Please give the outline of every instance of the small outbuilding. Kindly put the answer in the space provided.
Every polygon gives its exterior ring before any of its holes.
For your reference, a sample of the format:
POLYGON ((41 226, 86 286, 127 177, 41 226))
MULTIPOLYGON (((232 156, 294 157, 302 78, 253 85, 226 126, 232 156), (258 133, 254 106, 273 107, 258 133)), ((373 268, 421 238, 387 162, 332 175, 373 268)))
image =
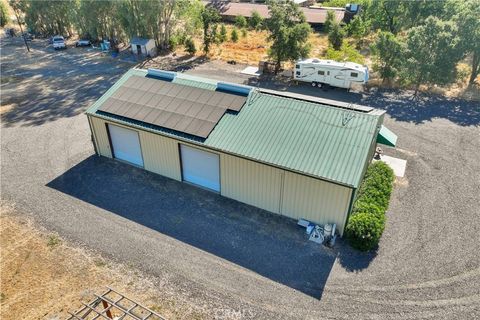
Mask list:
POLYGON ((153 57, 157 55, 157 50, 154 39, 149 39, 133 37, 130 42, 132 53, 136 55, 153 57))
POLYGON ((295 219, 302 218, 319 224, 336 223, 339 233, 343 234, 356 194, 366 170, 374 155, 377 141, 393 145, 396 137, 382 126, 385 112, 370 107, 353 105, 336 101, 233 84, 164 71, 131 69, 97 101, 86 112, 92 133, 95 150, 98 155, 116 159, 175 180, 186 182, 247 204, 295 219))

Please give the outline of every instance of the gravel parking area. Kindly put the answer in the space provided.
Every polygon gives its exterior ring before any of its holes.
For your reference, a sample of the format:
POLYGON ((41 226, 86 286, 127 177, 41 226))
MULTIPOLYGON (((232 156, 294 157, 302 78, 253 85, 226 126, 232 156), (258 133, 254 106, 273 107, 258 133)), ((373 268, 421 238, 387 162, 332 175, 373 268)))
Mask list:
POLYGON ((95 250, 112 260, 131 266, 155 278, 159 288, 191 302, 193 309, 206 310, 217 319, 451 319, 480 319, 480 254, 477 247, 480 242, 479 202, 480 186, 480 103, 425 96, 413 101, 408 93, 391 91, 350 94, 340 90, 314 90, 307 86, 294 87, 275 79, 251 79, 237 73, 234 67, 214 62, 202 63, 187 72, 274 88, 367 104, 387 110, 386 125, 399 136, 398 149, 387 149, 385 153, 408 160, 405 178, 397 181, 389 211, 386 229, 377 252, 366 254, 356 252, 340 241, 332 251, 305 241, 301 230, 291 221, 190 186, 172 181, 114 161, 94 156, 87 120, 82 112, 132 65, 109 58, 84 48, 56 52, 34 41, 32 54, 26 54, 20 41, 1 40, 2 95, 1 100, 1 198, 13 202, 38 223, 75 243, 95 250))

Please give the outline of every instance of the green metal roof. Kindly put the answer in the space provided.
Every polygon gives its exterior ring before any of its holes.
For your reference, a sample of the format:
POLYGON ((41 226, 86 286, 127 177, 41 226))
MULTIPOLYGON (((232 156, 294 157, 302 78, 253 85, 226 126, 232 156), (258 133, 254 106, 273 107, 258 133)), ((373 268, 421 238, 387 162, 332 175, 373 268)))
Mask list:
MULTIPOLYGON (((97 112, 97 108, 131 75, 146 75, 147 71, 133 69, 128 72, 96 102, 88 109, 87 113, 149 131, 158 133, 243 157, 348 186, 357 188, 361 182, 364 165, 368 160, 369 149, 377 134, 381 113, 377 112, 364 113, 261 92, 253 90, 239 113, 226 113, 207 138, 203 140, 166 129, 109 116, 97 112)), ((190 76, 179 73, 172 82, 213 90, 217 87, 215 81, 190 76)))
POLYGON ((381 127, 377 137, 377 142, 388 146, 394 147, 396 146, 397 136, 385 126, 381 125, 381 127))

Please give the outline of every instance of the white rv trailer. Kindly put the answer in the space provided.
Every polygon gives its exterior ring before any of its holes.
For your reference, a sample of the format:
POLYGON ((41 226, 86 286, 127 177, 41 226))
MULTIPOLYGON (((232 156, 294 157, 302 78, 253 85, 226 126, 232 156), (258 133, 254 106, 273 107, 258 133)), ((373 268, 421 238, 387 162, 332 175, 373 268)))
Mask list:
POLYGON ((368 80, 368 68, 359 64, 351 62, 339 62, 332 60, 308 59, 296 62, 294 73, 294 79, 297 81, 309 82, 312 86, 316 86, 320 87, 325 84, 332 86, 350 89, 353 84, 365 84, 368 80))

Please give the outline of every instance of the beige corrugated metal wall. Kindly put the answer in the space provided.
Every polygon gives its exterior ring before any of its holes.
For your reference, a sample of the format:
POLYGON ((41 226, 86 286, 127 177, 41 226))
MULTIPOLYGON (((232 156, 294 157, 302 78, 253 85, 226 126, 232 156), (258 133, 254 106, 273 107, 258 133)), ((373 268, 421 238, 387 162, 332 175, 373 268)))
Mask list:
POLYGON ((112 157, 112 154, 110 149, 110 145, 107 132, 106 130, 105 121, 101 119, 94 117, 89 117, 91 121, 92 127, 94 131, 94 137, 96 141, 99 154, 106 157, 112 157))
POLYGON ((224 154, 221 154, 221 194, 227 197, 270 211, 276 213, 280 213, 280 202, 283 174, 283 170, 251 161, 224 154))
MULTIPOLYGON (((279 214, 296 219, 303 218, 318 223, 336 223, 339 231, 343 233, 350 202, 352 189, 335 184, 294 173, 252 161, 222 153, 220 159, 221 195, 279 214)), ((178 147, 179 141, 144 131, 138 129, 143 156, 145 169, 173 179, 181 181, 181 171, 178 147)), ((95 117, 90 117, 97 145, 98 151, 102 156, 111 157, 110 145, 104 123, 111 123, 95 117)), ((207 148, 199 148, 209 151, 207 148)))
POLYGON ((177 141, 169 138, 143 131, 139 131, 145 169, 173 179, 181 181, 181 174, 179 150, 177 141))
POLYGON ((284 190, 282 200, 282 214, 296 219, 303 218, 320 224, 331 223, 336 223, 341 235, 343 232, 350 202, 352 189, 317 179, 289 172, 285 172, 284 185, 284 190))

